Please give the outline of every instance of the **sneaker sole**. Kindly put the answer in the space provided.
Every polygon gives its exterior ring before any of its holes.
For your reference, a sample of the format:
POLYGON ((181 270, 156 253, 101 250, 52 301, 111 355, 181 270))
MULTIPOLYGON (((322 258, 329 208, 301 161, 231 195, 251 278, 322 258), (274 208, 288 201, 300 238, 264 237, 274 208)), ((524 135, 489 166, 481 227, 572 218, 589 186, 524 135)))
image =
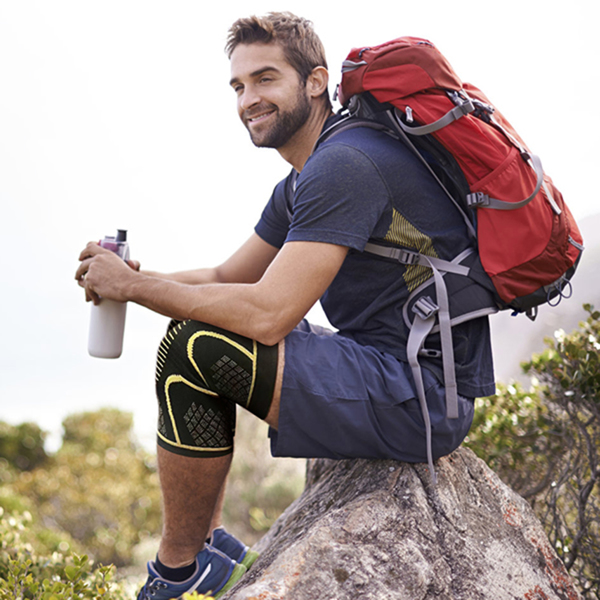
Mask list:
POLYGON ((251 550, 248 550, 241 563, 248 571, 254 563, 259 557, 259 553, 251 550))
POLYGON ((241 564, 236 564, 229 579, 220 591, 214 595, 214 600, 218 600, 221 596, 228 592, 242 577, 246 572, 247 570, 245 566, 241 564))

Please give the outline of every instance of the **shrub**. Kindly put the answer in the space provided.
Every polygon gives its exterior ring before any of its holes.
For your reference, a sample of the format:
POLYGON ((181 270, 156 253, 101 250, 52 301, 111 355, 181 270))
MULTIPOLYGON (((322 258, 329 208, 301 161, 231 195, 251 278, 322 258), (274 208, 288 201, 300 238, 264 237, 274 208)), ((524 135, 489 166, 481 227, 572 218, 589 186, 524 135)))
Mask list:
POLYGON ((75 598, 85 599, 124 600, 129 596, 123 587, 113 583, 114 568, 99 566, 93 569, 92 562, 84 555, 55 553, 45 554, 39 551, 41 532, 32 521, 32 517, 29 513, 17 514, 8 514, 0 507, 0 600, 71 600, 75 598))
POLYGON ((143 539, 158 533, 161 525, 160 494, 154 458, 136 446, 131 436, 132 415, 115 410, 105 409, 94 413, 84 413, 68 417, 64 423, 65 433, 62 446, 46 467, 19 473, 14 477, 11 486, 14 491, 13 504, 19 499, 24 505, 20 507, 37 513, 43 526, 50 530, 56 530, 68 533, 96 562, 121 566, 128 564, 131 560, 134 547, 143 539))
POLYGON ((568 335, 561 331, 546 341, 547 349, 523 365, 524 371, 533 377, 531 391, 525 392, 519 385, 499 386, 496 397, 478 400, 475 420, 466 443, 510 485, 530 502, 559 555, 587 598, 599 598, 600 591, 600 313, 585 305, 589 316, 579 329, 568 335))
MULTIPOLYGON (((23 470, 25 463, 14 460, 28 444, 13 443, 34 431, 30 425, 14 427, 0 423, 0 431, 13 442, 0 447, 8 448, 0 458, 0 542, 0 600, 10 599, 63 600, 74 598, 101 598, 112 600, 135 596, 144 575, 135 568, 129 569, 135 554, 136 546, 158 534, 161 525, 159 488, 154 456, 138 448, 131 435, 132 415, 115 410, 106 410, 69 416, 63 423, 65 431, 62 446, 54 456, 45 455, 28 470, 23 470), (125 573, 131 573, 131 583, 121 580, 125 573)), ((236 452, 224 515, 225 526, 250 544, 255 543, 303 488, 305 460, 274 459, 269 455, 265 424, 240 410, 240 424, 236 438, 236 452)), ((45 433, 32 437, 39 441, 42 449, 45 433)), ((191 594, 190 600, 200 600, 199 596, 191 594)))
POLYGON ((46 433, 42 431, 38 425, 33 423, 24 423, 17 426, 12 426, 0 421, 0 459, 4 459, 20 470, 29 470, 33 469, 47 461, 48 457, 44 449, 44 445, 46 437, 46 433))

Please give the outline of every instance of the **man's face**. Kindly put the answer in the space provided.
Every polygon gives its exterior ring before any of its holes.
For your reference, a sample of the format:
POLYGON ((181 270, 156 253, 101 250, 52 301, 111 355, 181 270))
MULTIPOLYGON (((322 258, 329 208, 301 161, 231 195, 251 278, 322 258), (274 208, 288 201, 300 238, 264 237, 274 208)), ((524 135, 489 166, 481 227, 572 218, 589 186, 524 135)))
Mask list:
POLYGON ((238 45, 231 56, 231 85, 238 97, 237 105, 239 115, 250 134, 253 143, 259 147, 282 148, 306 122, 311 112, 311 102, 306 90, 306 86, 301 83, 298 73, 286 60, 282 48, 277 44, 254 43, 238 45))

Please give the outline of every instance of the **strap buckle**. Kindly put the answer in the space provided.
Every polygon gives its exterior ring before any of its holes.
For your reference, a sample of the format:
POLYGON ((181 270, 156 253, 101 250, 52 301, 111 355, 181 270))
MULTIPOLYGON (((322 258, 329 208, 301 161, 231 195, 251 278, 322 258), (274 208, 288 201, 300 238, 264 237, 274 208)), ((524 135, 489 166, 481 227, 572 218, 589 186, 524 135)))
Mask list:
POLYGON ((464 117, 465 116, 469 114, 475 110, 475 108, 471 100, 467 98, 467 100, 459 104, 458 107, 457 107, 464 117))
POLYGON ((466 200, 468 208, 473 209, 482 206, 488 206, 490 203, 490 199, 488 195, 480 192, 471 193, 466 195, 466 200))
POLYGON ((435 315, 439 310, 439 306, 433 302, 433 300, 428 296, 417 299, 411 310, 424 321, 435 315))
POLYGON ((452 101, 457 109, 454 113, 458 116, 455 118, 460 118, 460 116, 465 116, 476 110, 474 103, 470 97, 463 92, 462 94, 457 91, 451 90, 446 92, 448 96, 452 101))
POLYGON ((419 264, 420 256, 418 252, 400 248, 395 248, 390 256, 402 264, 407 265, 415 265, 419 264))
POLYGON ((443 353, 439 350, 424 348, 422 348, 419 352, 419 356, 430 358, 441 358, 443 353))

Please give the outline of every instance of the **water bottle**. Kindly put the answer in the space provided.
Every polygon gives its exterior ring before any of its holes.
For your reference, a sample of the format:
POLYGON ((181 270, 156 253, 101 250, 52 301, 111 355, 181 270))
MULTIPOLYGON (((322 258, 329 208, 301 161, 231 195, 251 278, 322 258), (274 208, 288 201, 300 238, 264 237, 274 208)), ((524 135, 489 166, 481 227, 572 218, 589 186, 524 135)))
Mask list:
MULTIPOLYGON (((90 324, 88 340, 88 352, 91 356, 101 358, 119 358, 122 352, 127 303, 101 298, 99 304, 91 306, 90 324)), ((129 249, 126 230, 117 230, 117 236, 107 236, 100 242, 101 246, 114 252, 124 260, 129 260, 129 249)))

